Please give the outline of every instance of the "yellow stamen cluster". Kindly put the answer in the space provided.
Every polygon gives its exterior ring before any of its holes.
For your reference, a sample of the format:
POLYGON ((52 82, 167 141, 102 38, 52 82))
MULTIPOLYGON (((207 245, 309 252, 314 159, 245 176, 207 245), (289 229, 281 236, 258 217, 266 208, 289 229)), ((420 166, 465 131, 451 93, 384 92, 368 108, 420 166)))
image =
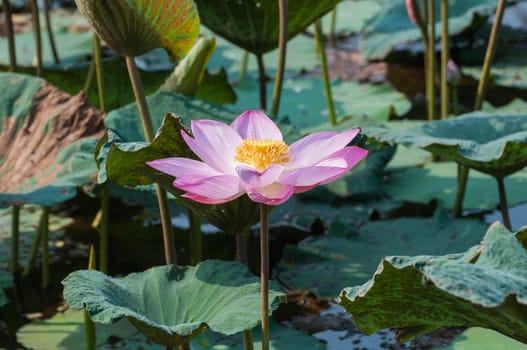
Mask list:
POLYGON ((282 140, 270 140, 266 139, 262 140, 252 139, 244 139, 235 151, 234 160, 238 162, 250 165, 260 172, 266 169, 273 164, 283 164, 290 161, 290 155, 289 148, 282 140))

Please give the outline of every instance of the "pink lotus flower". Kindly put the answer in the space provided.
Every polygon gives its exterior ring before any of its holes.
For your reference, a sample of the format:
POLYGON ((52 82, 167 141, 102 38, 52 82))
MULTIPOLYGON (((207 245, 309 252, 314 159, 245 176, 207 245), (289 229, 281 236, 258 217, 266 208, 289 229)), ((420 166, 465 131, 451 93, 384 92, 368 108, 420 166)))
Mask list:
POLYGON ((300 139, 289 146, 284 143, 281 131, 273 121, 262 112, 249 110, 243 113, 229 125, 214 120, 202 120, 192 121, 191 126, 193 138, 182 130, 182 135, 187 144, 202 161, 185 158, 168 158, 147 162, 148 165, 162 172, 176 177, 173 186, 186 192, 183 196, 200 203, 217 204, 228 202, 246 193, 252 201, 270 205, 278 205, 289 199, 293 194, 307 191, 319 185, 326 184, 342 176, 367 155, 367 151, 356 146, 347 146, 360 130, 356 129, 343 132, 317 132, 300 139))

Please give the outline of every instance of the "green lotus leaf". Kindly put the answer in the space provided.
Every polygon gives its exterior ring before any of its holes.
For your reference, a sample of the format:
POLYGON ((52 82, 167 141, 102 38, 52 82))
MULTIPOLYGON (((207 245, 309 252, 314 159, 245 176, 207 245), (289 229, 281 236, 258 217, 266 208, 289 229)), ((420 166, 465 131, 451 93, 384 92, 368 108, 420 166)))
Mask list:
POLYGON ((375 271, 379 261, 384 255, 421 254, 446 254, 462 251, 480 242, 482 234, 487 226, 477 220, 451 220, 444 211, 438 211, 434 218, 404 218, 389 220, 372 221, 361 226, 357 233, 350 228, 346 235, 341 230, 329 231, 329 235, 308 239, 300 243, 298 247, 287 246, 283 258, 275 272, 281 280, 294 288, 309 289, 324 297, 336 297, 341 290, 343 282, 354 285, 366 282, 375 271))
POLYGON ((144 0, 116 0, 112 1, 100 0, 75 0, 80 11, 100 37, 104 41, 119 54, 134 57, 144 54, 156 48, 162 47, 166 50, 172 60, 182 57, 190 50, 199 33, 199 16, 193 0, 160 0, 156 1, 144 0))
MULTIPOLYGON (((74 309, 86 308, 92 320, 106 324, 114 322, 121 318, 125 317, 151 340, 166 346, 174 346, 186 343, 203 331, 207 327, 214 331, 228 336, 253 328, 260 322, 260 286, 257 277, 251 274, 245 265, 237 262, 225 262, 214 260, 209 260, 192 267, 165 266, 152 268, 141 273, 134 273, 122 278, 112 278, 93 270, 83 270, 74 272, 64 279, 64 299, 74 309)), ((269 309, 271 313, 277 308, 284 294, 280 292, 276 285, 272 284, 269 309)))
POLYGON ((394 130, 386 128, 369 128, 364 131, 368 136, 383 142, 396 143, 411 147, 420 147, 434 154, 488 174, 495 177, 505 177, 527 166, 527 115, 494 115, 481 112, 467 114, 456 118, 425 123, 416 128, 403 131, 394 130))
MULTIPOLYGON (((202 22, 214 32, 242 48, 255 54, 261 54, 270 51, 278 46, 279 26, 279 11, 277 2, 268 0, 241 0, 237 1, 223 0, 212 1, 202 0, 196 0, 202 22)), ((315 20, 334 7, 341 0, 295 0, 288 2, 288 38, 292 38, 304 30, 315 20)))
MULTIPOLYGON (((398 45, 417 41, 421 39, 421 35, 418 27, 411 22, 406 9, 405 2, 401 1, 384 1, 381 10, 368 21, 363 28, 364 35, 362 36, 360 44, 360 51, 368 60, 380 60, 385 59, 392 50, 398 45)), ((494 14, 494 10, 496 6, 496 1, 492 0, 451 0, 449 3, 449 34, 453 36, 475 31, 486 23, 488 17, 494 14)), ((436 16, 436 37, 440 37, 441 29, 440 16, 436 16)), ((440 13, 439 8, 440 4, 436 1, 436 14, 440 13)))
POLYGON ((527 242, 521 241, 498 223, 494 223, 488 230, 481 244, 473 247, 463 253, 440 256, 393 256, 384 258, 372 279, 361 286, 346 288, 341 292, 340 303, 352 316, 353 323, 363 332, 369 334, 386 327, 399 329, 400 340, 407 340, 421 333, 429 332, 443 326, 475 326, 493 329, 522 342, 527 342, 527 252, 524 246, 527 242))
POLYGON ((523 350, 527 350, 527 344, 522 343, 489 329, 476 327, 473 327, 468 329, 456 337, 450 345, 445 347, 435 348, 437 350, 469 350, 492 349, 523 350))
POLYGON ((75 196, 78 187, 84 187, 87 191, 96 185, 97 168, 93 158, 93 152, 98 139, 103 133, 102 112, 88 105, 85 95, 81 94, 72 97, 41 79, 18 74, 0 73, 0 84, 4 89, 0 97, 0 176, 2 180, 0 184, 0 208, 16 204, 31 203, 45 205, 51 205, 63 202, 75 196))

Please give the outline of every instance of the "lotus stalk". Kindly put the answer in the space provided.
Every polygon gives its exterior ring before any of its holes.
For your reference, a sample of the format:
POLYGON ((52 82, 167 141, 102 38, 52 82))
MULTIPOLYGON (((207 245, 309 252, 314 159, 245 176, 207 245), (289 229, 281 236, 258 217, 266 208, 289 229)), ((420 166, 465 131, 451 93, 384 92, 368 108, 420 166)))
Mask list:
POLYGON ((337 6, 336 6, 331 10, 330 15, 330 23, 329 27, 328 40, 331 48, 336 48, 336 37, 335 30, 336 26, 337 10, 337 6))
POLYGON ((31 7, 32 13, 32 21, 33 29, 35 37, 37 67, 36 65, 36 75, 41 77, 43 73, 43 66, 42 45, 41 30, 40 26, 39 11, 37 0, 30 0, 31 7))
POLYGON ((54 37, 53 30, 52 28, 50 15, 49 0, 43 0, 44 20, 45 18, 46 29, 48 34, 48 38, 53 58, 54 62, 56 65, 60 64, 59 56, 58 55, 54 37))
POLYGON ((259 100, 260 98, 259 108, 262 110, 266 110, 267 102, 267 78, 266 71, 262 54, 257 54, 259 55, 256 55, 258 70, 259 92, 259 100))
MULTIPOLYGON (((96 344, 96 330, 94 322, 89 318, 88 310, 84 307, 84 324, 86 343, 86 350, 95 350, 96 344)), ((93 245, 91 244, 89 254, 88 269, 90 270, 95 269, 95 250, 93 245)))
POLYGON ((441 119, 447 119, 449 115, 450 111, 450 101, 449 82, 448 84, 447 76, 450 52, 449 41, 449 29, 448 22, 449 12, 449 8, 448 0, 441 0, 441 26, 442 30, 441 37, 441 119))
POLYGON ((271 115, 276 116, 278 115, 283 82, 287 49, 288 31, 288 0, 278 0, 279 12, 279 41, 278 50, 279 48, 277 68, 275 77, 275 81, 272 99, 271 115))
POLYGON ((8 42, 9 62, 9 69, 11 72, 15 72, 17 67, 16 50, 14 32, 11 9, 10 0, 3 0, 2 4, 4 13, 6 34, 8 42))
POLYGON ((239 74, 238 78, 238 82, 240 82, 245 79, 247 71, 249 58, 249 52, 245 50, 244 49, 242 56, 241 65, 239 74))
POLYGON ((428 79, 427 83, 428 87, 428 120, 432 121, 436 119, 436 115, 435 100, 436 96, 435 75, 436 68, 435 45, 435 0, 429 0, 428 9, 428 23, 429 27, 428 34, 428 45, 427 56, 428 64, 427 68, 428 72, 428 79))
POLYGON ((20 205, 12 205, 12 211, 11 216, 12 214, 11 245, 11 254, 10 263, 9 267, 11 272, 14 273, 18 270, 19 252, 19 246, 20 224, 20 205))
POLYGON ((193 211, 189 209, 187 213, 189 221, 189 238, 190 264, 195 265, 202 261, 203 257, 203 235, 201 229, 201 221, 199 216, 193 211))
POLYGON ((324 82, 324 89, 328 108, 330 124, 334 127, 337 123, 336 116, 332 94, 329 75, 323 35, 321 21, 317 20, 314 25, 315 25, 315 38, 317 50, 319 52, 321 64, 323 80, 324 82))
POLYGON ((42 245, 42 288, 47 289, 50 284, 50 277, 49 254, 49 206, 42 206, 42 224, 41 228, 42 232, 42 237, 41 241, 42 245))
POLYGON ((26 265, 22 273, 24 277, 28 276, 31 272, 33 268, 35 261, 37 252, 41 242, 43 234, 45 221, 47 223, 46 213, 43 211, 40 218, 38 227, 30 249, 30 253, 28 257, 26 265))
POLYGON ((104 95, 104 80, 102 59, 101 44, 100 38, 95 32, 93 35, 93 61, 95 65, 95 68, 97 84, 99 103, 99 107, 104 113, 106 110, 106 104, 104 95))
POLYGON ((500 208, 502 215, 503 223, 506 228, 510 231, 512 231, 510 218, 508 209, 508 205, 506 196, 506 192, 503 177, 496 177, 498 188, 500 200, 500 208))

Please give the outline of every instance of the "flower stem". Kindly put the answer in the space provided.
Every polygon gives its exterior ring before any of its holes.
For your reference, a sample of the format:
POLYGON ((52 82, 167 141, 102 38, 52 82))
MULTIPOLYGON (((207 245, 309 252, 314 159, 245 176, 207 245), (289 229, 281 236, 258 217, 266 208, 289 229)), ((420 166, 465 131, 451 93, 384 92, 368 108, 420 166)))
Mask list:
POLYGON ((428 61, 427 72, 428 70, 427 76, 428 94, 427 98, 428 102, 428 120, 432 121, 436 119, 435 102, 436 91, 435 86, 435 72, 436 68, 435 51, 435 0, 429 0, 428 7, 428 25, 429 29, 428 34, 428 44, 427 57, 428 61))
POLYGON ((328 38, 330 46, 330 47, 335 48, 336 48, 336 37, 335 33, 336 23, 337 10, 337 6, 336 6, 331 10, 330 17, 330 22, 328 38))
POLYGON ((314 22, 315 30, 315 39, 318 51, 319 51, 321 63, 322 72, 324 84, 324 88, 328 109, 329 113, 330 125, 335 126, 337 122, 332 95, 329 76, 326 56, 323 37, 322 27, 320 19, 314 22))
POLYGON ((188 209, 189 227, 189 237, 190 265, 196 265, 202 260, 203 242, 203 235, 201 229, 201 221, 199 216, 195 214, 192 210, 188 209))
POLYGON ((450 98, 449 89, 449 85, 446 78, 447 76, 447 66, 449 59, 450 54, 449 49, 449 30, 448 23, 449 11, 448 6, 449 8, 448 0, 441 0, 441 20, 442 24, 441 45, 441 119, 448 119, 450 109, 449 104, 450 98))
POLYGON ((271 114, 274 116, 278 115, 280 101, 282 89, 285 66, 288 32, 288 11, 287 0, 278 0, 279 10, 279 47, 277 69, 275 77, 275 81, 272 99, 272 105, 271 114))
POLYGON ((109 225, 109 183, 107 182, 102 185, 101 198, 101 219, 99 227, 100 236, 99 249, 99 267, 100 271, 106 274, 108 273, 108 247, 109 225))
POLYGON ((244 333, 244 350, 254 350, 254 346, 253 335, 251 330, 246 330, 244 333))
POLYGON ((458 163, 457 166, 458 170, 457 171, 457 189, 455 202, 453 210, 453 215, 456 217, 460 217, 462 212, 462 206, 465 193, 465 190, 468 177, 469 168, 462 165, 458 163))
POLYGON ((260 244, 261 266, 261 331, 262 350, 269 350, 269 294, 269 240, 268 233, 269 235, 268 218, 268 207, 264 204, 260 204, 260 244))
POLYGON ((30 2, 32 11, 33 29, 35 37, 36 49, 36 56, 37 60, 36 75, 41 77, 43 73, 43 68, 42 47, 41 32, 39 14, 37 0, 31 0, 30 2))
POLYGON ((16 272, 18 268, 19 252, 19 238, 20 232, 19 228, 20 216, 20 206, 16 205, 12 205, 12 214, 11 247, 11 256, 9 268, 12 273, 16 272))
POLYGON ((41 241, 42 245, 42 288, 46 288, 49 287, 50 281, 49 258, 49 247, 48 243, 49 237, 48 238, 49 232, 49 207, 43 206, 42 211, 43 209, 42 215, 43 219, 42 224, 42 237, 41 241))
POLYGON ((45 217, 44 213, 42 213, 39 221, 39 225, 30 249, 30 253, 27 260, 26 265, 23 270, 22 274, 24 277, 28 276, 32 269, 35 261, 36 256, 42 237, 44 221, 45 221, 45 217))
POLYGON ((509 214, 505 188, 504 184, 504 180, 503 177, 496 177, 496 178, 498 185, 499 194, 500 200, 500 207, 502 215, 503 222, 505 227, 510 231, 512 231, 511 223, 509 214))
POLYGON ((503 16, 504 9, 506 5, 506 0, 499 0, 497 7, 491 32, 482 69, 482 73, 480 79, 477 91, 476 99, 474 109, 476 111, 481 109, 486 95, 490 73, 491 68, 496 50, 499 32, 503 16))
POLYGON ((9 0, 3 0, 3 9, 5 20, 6 35, 8 40, 9 62, 9 70, 15 73, 17 65, 15 45, 14 30, 13 26, 10 2, 9 0))
MULTIPOLYGON (((235 234, 236 244, 236 260, 248 266, 247 255, 247 242, 246 238, 247 236, 247 232, 243 232, 235 234)), ((244 333, 244 350, 253 350, 254 348, 253 341, 253 337, 252 330, 246 330, 244 333)))
MULTIPOLYGON (((85 307, 84 312, 84 324, 86 343, 86 350, 95 350, 96 340, 96 331, 95 326, 93 322, 89 316, 87 309, 85 307)), ((88 269, 95 269, 95 251, 93 245, 91 245, 90 248, 88 267, 88 269)))
POLYGON ((57 51, 55 41, 51 24, 50 13, 49 4, 48 0, 43 0, 44 20, 45 18, 46 29, 48 34, 48 38, 50 45, 55 65, 56 64, 60 64, 60 62, 57 51))
MULTIPOLYGON (((126 61, 129 75, 138 107, 143 127, 144 135, 147 142, 151 142, 154 137, 154 130, 147 104, 141 79, 134 58, 130 56, 126 56, 126 61)), ((174 241, 173 229, 169 210, 168 199, 166 191, 162 189, 160 185, 156 184, 157 197, 163 231, 164 249, 166 264, 176 264, 175 244, 174 241)))
POLYGON ((87 95, 92 84, 94 75, 95 75, 95 63, 92 59, 86 78, 82 91, 84 91, 87 95))
POLYGON ((245 50, 244 49, 241 64, 241 66, 238 78, 238 82, 242 81, 245 77, 247 72, 249 56, 249 52, 245 50))
POLYGON ((99 107, 102 111, 106 111, 106 106, 104 94, 104 89, 103 68, 102 63, 101 44, 100 39, 97 34, 93 33, 93 61, 95 65, 98 92, 99 102, 99 107))
POLYGON ((262 54, 258 54, 257 56, 256 54, 258 68, 259 78, 259 87, 260 105, 260 109, 262 110, 266 110, 267 100, 267 96, 266 85, 267 79, 266 74, 265 67, 262 54))

